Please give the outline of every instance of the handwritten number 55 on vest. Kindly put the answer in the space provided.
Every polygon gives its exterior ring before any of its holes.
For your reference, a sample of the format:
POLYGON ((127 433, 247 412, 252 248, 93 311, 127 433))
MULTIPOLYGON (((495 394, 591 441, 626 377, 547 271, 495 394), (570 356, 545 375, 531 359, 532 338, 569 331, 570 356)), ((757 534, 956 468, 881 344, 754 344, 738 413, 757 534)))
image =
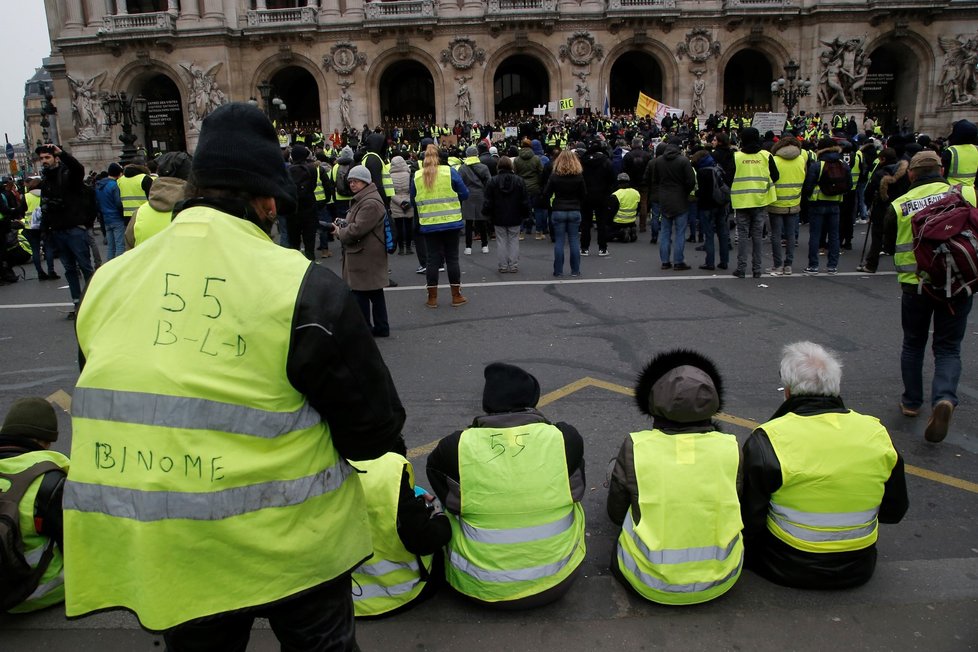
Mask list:
POLYGON ((506 434, 498 433, 490 436, 490 448, 497 453, 486 462, 490 462, 503 455, 508 449, 507 443, 515 445, 518 450, 512 453, 511 457, 516 457, 526 448, 526 444, 523 443, 522 438, 526 437, 528 433, 519 433, 512 436, 512 442, 504 441, 510 437, 506 434))

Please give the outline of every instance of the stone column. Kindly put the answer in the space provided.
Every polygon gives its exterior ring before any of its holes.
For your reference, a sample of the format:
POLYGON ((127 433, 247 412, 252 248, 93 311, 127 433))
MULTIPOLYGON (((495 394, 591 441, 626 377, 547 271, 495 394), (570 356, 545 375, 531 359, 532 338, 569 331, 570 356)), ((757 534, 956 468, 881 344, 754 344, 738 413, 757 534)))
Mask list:
POLYGON ((322 0, 320 4, 320 10, 319 12, 322 17, 328 20, 334 20, 340 17, 339 0, 322 0))
POLYGON ((115 0, 115 15, 127 15, 127 5, 126 0, 115 0))
POLYGON ((83 19, 82 4, 81 0, 65 0, 64 4, 65 10, 65 21, 64 25, 66 30, 79 29, 83 27, 83 19))
POLYGON ((204 9, 203 14, 203 18, 208 19, 219 19, 223 20, 224 13, 223 0, 204 0, 203 7, 204 9))
POLYGON ((175 14, 179 14, 180 10, 178 4, 178 0, 168 0, 168 4, 167 11, 169 13, 175 14))
POLYGON ((461 13, 456 0, 437 0, 437 15, 440 17, 458 17, 461 13))
POLYGON ((106 13, 106 3, 102 0, 86 0, 88 23, 89 26, 101 26, 104 17, 106 13))
POLYGON ((199 9, 198 0, 181 0, 180 18, 188 18, 194 20, 199 19, 199 9))
POLYGON ((262 11, 267 10, 267 4, 266 0, 257 0, 256 3, 256 10, 262 11))

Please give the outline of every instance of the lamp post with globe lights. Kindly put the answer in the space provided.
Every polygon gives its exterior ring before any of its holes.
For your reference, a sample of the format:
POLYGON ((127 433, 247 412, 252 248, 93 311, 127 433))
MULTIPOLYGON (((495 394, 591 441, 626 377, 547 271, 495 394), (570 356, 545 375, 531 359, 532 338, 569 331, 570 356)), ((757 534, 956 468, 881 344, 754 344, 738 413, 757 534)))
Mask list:
POLYGON ((785 75, 771 83, 771 92, 780 97, 787 111, 789 120, 793 115, 793 110, 798 104, 801 98, 810 95, 812 83, 810 79, 798 80, 798 73, 800 66, 791 59, 784 67, 785 75))

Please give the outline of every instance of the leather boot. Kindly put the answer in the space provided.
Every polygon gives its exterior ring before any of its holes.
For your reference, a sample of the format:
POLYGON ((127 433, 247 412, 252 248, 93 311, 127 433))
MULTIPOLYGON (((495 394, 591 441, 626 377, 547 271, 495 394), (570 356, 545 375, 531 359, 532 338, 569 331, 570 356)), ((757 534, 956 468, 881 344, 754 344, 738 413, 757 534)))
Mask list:
POLYGON ((437 300, 438 290, 438 286, 428 286, 427 289, 427 299, 426 306, 429 308, 437 308, 438 306, 437 300))
POLYGON ((467 303, 467 299, 461 295, 460 285, 451 285, 452 302, 451 303, 452 307, 457 307, 467 303))

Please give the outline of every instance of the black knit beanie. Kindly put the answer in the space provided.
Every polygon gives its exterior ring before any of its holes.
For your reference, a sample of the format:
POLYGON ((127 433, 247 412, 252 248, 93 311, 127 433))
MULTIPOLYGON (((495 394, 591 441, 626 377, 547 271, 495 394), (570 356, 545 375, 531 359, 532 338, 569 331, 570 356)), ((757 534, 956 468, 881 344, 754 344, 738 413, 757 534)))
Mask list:
POLYGON ((256 107, 241 101, 220 106, 204 119, 192 166, 194 185, 202 189, 224 189, 245 191, 255 197, 273 197, 278 200, 279 210, 287 215, 295 212, 296 188, 285 166, 275 130, 268 118, 256 107))
POLYGON ((172 177, 184 180, 188 180, 192 169, 192 159, 186 152, 169 152, 159 157, 157 172, 160 177, 172 177))
POLYGON ((58 438, 58 425, 56 413, 52 405, 42 398, 38 397, 18 399, 10 408, 0 430, 0 436, 19 436, 41 441, 55 442, 58 438))
POLYGON ((521 368, 514 365, 499 362, 495 362, 486 366, 484 371, 485 383, 483 398, 483 410, 488 414, 517 411, 536 406, 540 396, 540 387, 536 378, 521 368))

